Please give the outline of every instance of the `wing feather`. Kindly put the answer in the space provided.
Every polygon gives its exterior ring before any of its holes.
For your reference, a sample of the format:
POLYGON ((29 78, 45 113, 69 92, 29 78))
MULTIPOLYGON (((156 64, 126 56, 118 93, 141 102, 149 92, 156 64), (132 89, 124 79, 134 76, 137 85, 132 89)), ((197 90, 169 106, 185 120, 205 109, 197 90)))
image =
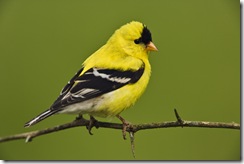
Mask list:
POLYGON ((98 68, 91 68, 81 75, 80 75, 83 69, 79 70, 75 75, 62 90, 60 95, 56 101, 53 104, 50 109, 53 110, 59 110, 64 107, 69 105, 72 104, 84 101, 101 95, 112 91, 122 87, 128 84, 130 84, 134 83, 138 81, 142 75, 144 71, 144 65, 142 65, 142 67, 135 71, 133 70, 121 71, 123 70, 117 70, 98 68))

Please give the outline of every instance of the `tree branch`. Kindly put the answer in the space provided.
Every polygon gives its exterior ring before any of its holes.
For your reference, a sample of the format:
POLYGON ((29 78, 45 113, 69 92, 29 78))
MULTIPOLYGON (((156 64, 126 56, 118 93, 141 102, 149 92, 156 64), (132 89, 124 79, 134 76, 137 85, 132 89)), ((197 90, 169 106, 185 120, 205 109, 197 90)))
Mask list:
MULTIPOLYGON (((133 124, 132 124, 127 128, 127 132, 131 133, 130 134, 131 143, 133 155, 134 155, 134 135, 137 131, 150 129, 161 128, 183 127, 191 127, 212 128, 216 128, 235 129, 240 130, 240 124, 234 123, 235 122, 230 123, 218 122, 196 121, 190 121, 182 120, 176 110, 175 111, 175 115, 177 119, 177 121, 171 121, 156 123, 133 124)), ((72 122, 41 130, 34 131, 23 133, 0 138, 0 143, 15 140, 21 139, 25 139, 26 142, 30 142, 33 138, 43 135, 71 128, 84 126, 88 126, 90 121, 83 118, 81 119, 77 119, 72 122)), ((94 127, 105 128, 118 129, 122 130, 123 127, 122 124, 114 123, 102 122, 98 121, 94 123, 94 127)))

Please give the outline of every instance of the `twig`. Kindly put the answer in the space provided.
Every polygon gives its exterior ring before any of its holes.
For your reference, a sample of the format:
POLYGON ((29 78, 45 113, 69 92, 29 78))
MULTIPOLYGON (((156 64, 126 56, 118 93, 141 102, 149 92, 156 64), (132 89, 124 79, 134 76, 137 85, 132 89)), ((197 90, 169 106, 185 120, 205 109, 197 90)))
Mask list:
POLYGON ((135 149, 134 136, 134 132, 129 132, 131 144, 131 148, 134 159, 135 157, 135 149))
MULTIPOLYGON (((183 125, 183 121, 179 115, 176 109, 174 109, 175 115, 177 119, 178 122, 182 125, 183 125)), ((183 129, 183 126, 182 127, 183 129)))
MULTIPOLYGON (((191 121, 181 120, 181 118, 176 115, 177 119, 177 121, 171 121, 156 123, 133 124, 131 124, 129 128, 126 128, 127 132, 133 132, 133 136, 137 131, 143 130, 159 128, 163 128, 182 127, 193 127, 212 128, 216 128, 235 129, 240 130, 240 124, 234 123, 215 122, 199 121, 191 121)), ((33 131, 25 133, 17 134, 0 138, 0 143, 3 142, 11 141, 21 139, 25 139, 26 143, 31 141, 36 137, 63 130, 76 127, 84 126, 88 126, 89 124, 89 120, 84 119, 80 120, 78 119, 72 122, 61 125, 60 125, 42 130, 33 131)), ((114 123, 102 122, 99 121, 95 122, 95 127, 103 128, 120 129, 120 130, 123 128, 122 124, 114 123)), ((133 147, 134 149, 134 145, 132 145, 133 147)), ((133 142, 131 143, 134 143, 134 139, 133 142)))

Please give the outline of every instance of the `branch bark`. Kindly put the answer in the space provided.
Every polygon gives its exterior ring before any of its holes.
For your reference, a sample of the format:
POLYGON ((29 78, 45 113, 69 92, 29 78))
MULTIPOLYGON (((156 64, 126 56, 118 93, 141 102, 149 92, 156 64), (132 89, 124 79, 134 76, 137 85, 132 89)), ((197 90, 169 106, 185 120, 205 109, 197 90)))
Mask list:
MULTIPOLYGON (((197 121, 192 121, 182 120, 176 110, 175 111, 175 115, 177 119, 177 121, 171 121, 155 123, 133 124, 132 124, 125 130, 130 133, 130 137, 132 145, 132 150, 134 153, 134 134, 139 131, 142 130, 153 129, 158 128, 162 128, 183 127, 191 127, 212 128, 216 128, 233 129, 240 130, 240 124, 234 123, 235 122, 229 123, 219 122, 197 121)), ((81 119, 77 119, 72 122, 41 130, 34 131, 3 137, 0 138, 0 143, 3 142, 12 141, 14 140, 25 139, 26 142, 30 142, 33 138, 37 137, 51 133, 56 132, 67 129, 76 127, 89 126, 90 121, 83 118, 81 119)), ((122 124, 114 123, 102 122, 98 121, 94 123, 94 127, 105 128, 118 129, 122 130, 123 127, 122 124)))

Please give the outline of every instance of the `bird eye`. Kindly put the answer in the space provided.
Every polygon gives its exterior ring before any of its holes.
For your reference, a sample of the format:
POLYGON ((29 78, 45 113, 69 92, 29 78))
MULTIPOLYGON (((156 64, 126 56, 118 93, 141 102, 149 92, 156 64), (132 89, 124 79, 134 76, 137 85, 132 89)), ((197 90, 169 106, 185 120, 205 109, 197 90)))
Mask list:
POLYGON ((141 38, 137 39, 135 39, 134 42, 135 44, 139 44, 141 42, 141 38))

